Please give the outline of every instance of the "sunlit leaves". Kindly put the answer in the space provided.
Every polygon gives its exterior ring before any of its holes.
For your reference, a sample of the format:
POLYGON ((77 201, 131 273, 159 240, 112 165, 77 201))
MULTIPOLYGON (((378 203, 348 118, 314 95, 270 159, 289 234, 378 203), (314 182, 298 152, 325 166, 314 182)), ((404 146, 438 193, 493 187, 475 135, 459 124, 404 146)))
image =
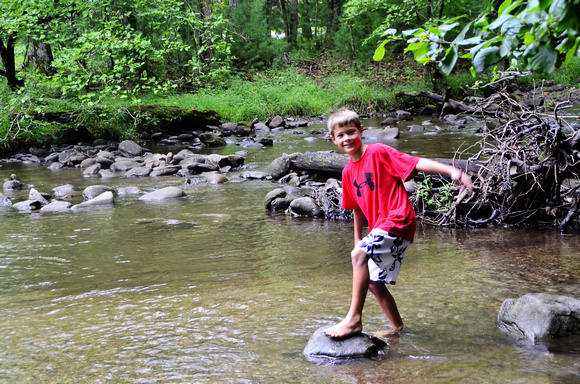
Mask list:
MULTIPOLYGON (((405 31, 401 33, 402 38, 407 38, 407 52, 413 52, 416 60, 424 64, 430 61, 437 61, 443 73, 449 74, 456 65, 458 57, 472 60, 472 73, 484 71, 488 66, 496 64, 505 58, 516 59, 519 68, 539 73, 551 72, 562 63, 568 63, 579 54, 580 38, 580 2, 576 0, 542 0, 518 1, 504 0, 497 9, 491 8, 477 16, 473 21, 463 26, 460 32, 455 31, 460 25, 454 20, 449 20, 436 27, 430 26, 427 31, 418 33, 416 29, 412 31, 405 31), (445 35, 457 33, 455 39, 449 40, 445 35)), ((384 43, 395 39, 391 38, 382 43, 380 49, 384 50, 384 43)))

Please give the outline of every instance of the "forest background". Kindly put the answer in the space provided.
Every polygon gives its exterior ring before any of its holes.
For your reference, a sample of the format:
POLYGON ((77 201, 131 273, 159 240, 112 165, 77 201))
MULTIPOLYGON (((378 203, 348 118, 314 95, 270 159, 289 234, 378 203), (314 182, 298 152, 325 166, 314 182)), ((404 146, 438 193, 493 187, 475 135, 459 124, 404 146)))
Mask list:
POLYGON ((120 139, 137 137, 135 105, 156 104, 216 111, 224 120, 242 122, 258 118, 264 120, 275 115, 292 116, 320 115, 346 105, 362 113, 381 113, 398 106, 397 92, 425 90, 439 92, 448 87, 456 98, 481 92, 480 85, 516 74, 519 82, 530 82, 546 78, 572 86, 580 76, 578 0, 489 1, 459 0, 156 0, 0 0, 0 153, 48 142, 57 143, 63 127, 84 126, 96 137, 120 139), (523 71, 531 75, 520 78, 523 71))

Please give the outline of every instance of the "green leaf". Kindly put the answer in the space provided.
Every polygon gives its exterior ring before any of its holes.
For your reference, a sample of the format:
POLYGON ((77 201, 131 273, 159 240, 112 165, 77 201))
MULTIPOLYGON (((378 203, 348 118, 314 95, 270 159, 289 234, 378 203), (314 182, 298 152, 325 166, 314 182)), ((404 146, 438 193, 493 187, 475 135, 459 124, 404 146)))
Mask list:
POLYGON ((534 42, 536 37, 528 32, 526 32, 525 35, 524 39, 524 43, 527 47, 528 46, 534 42))
POLYGON ((503 25, 503 23, 510 19, 514 18, 515 17, 509 14, 504 14, 499 17, 490 24, 489 24, 488 28, 494 30, 496 29, 503 25))
POLYGON ((542 73, 547 73, 551 72, 555 69, 558 56, 557 52, 550 46, 545 44, 539 46, 538 52, 529 59, 529 66, 531 71, 542 73))
POLYGON ((580 42, 580 38, 576 38, 574 46, 570 49, 568 51, 566 54, 565 59, 565 63, 566 65, 570 63, 570 62, 577 54, 578 50, 578 46, 580 42))
POLYGON ((489 65, 496 62, 500 59, 499 52, 499 47, 494 46, 492 47, 488 47, 481 50, 476 55, 473 60, 473 65, 476 72, 481 72, 489 65))
POLYGON ((498 10, 498 15, 502 15, 505 11, 512 3, 512 1, 510 0, 505 0, 500 6, 498 10))
POLYGON ((384 58, 385 52, 385 48, 384 46, 386 41, 382 43, 375 51, 373 58, 374 61, 380 61, 384 58))
POLYGON ((446 52, 445 56, 441 62, 440 61, 440 66, 441 70, 445 75, 449 75, 455 66, 458 58, 458 53, 457 49, 455 45, 452 45, 446 52))
POLYGON ((417 32, 422 33, 426 31, 422 28, 415 28, 417 29, 406 30, 402 31, 402 35, 405 39, 406 38, 409 36, 415 35, 417 32))

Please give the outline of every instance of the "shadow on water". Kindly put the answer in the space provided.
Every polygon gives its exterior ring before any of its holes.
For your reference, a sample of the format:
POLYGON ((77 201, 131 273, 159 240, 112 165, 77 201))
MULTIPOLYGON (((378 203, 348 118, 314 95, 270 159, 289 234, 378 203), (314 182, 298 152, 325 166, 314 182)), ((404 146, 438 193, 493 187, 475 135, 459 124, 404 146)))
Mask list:
MULTIPOLYGON (((402 337, 389 339, 387 349, 376 358, 350 361, 309 361, 301 353, 314 330, 341 320, 348 308, 351 286, 350 253, 353 224, 291 217, 264 211, 264 195, 276 186, 270 181, 243 181, 231 174, 229 183, 218 185, 200 183, 184 188, 187 198, 167 204, 149 204, 138 200, 138 195, 116 196, 115 207, 73 214, 23 214, 9 209, 0 211, 0 316, 2 320, 0 343, 0 382, 171 382, 178 383, 223 382, 252 383, 296 382, 309 383, 447 383, 451 382, 526 383, 580 383, 580 367, 577 348, 563 351, 522 346, 505 338, 494 323, 502 301, 533 291, 580 297, 578 236, 564 236, 549 230, 495 228, 473 229, 442 229, 421 225, 414 244, 408 249, 398 283, 392 288, 407 327, 402 337)), ((129 180, 84 178, 78 169, 52 173, 43 166, 4 164, 0 169, 0 179, 14 173, 43 192, 68 182, 77 188, 76 200, 85 186, 104 183, 116 188, 130 184, 147 191, 170 185, 182 185, 185 180, 171 177, 129 180)), ((471 141, 477 130, 468 128, 461 136, 455 131, 418 136, 405 131, 394 145, 421 156, 450 157, 445 148, 471 141)), ((280 132, 273 148, 249 151, 248 167, 266 170, 270 161, 284 152, 335 149, 326 140, 305 141, 311 127, 299 134, 280 132)), ((386 329, 388 321, 370 295, 364 313, 365 330, 370 333, 386 329)), ((10 197, 15 201, 25 198, 27 191, 10 197)))

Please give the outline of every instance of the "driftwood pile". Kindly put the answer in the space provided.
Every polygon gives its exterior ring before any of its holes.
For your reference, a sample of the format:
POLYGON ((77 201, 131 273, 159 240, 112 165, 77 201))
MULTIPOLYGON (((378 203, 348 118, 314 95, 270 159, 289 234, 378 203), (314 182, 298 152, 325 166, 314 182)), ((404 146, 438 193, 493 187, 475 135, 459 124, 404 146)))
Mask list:
MULTIPOLYGON (((477 114, 487 119, 492 118, 500 123, 486 130, 477 145, 479 149, 476 155, 461 163, 460 167, 470 174, 474 182, 474 194, 457 196, 448 209, 426 209, 420 195, 413 196, 420 217, 427 221, 438 225, 455 226, 478 226, 489 224, 525 225, 543 223, 557 226, 563 233, 578 226, 578 207, 580 196, 578 189, 580 185, 580 128, 566 121, 561 114, 562 109, 572 105, 569 100, 556 103, 550 112, 546 106, 529 108, 516 102, 505 92, 498 92, 480 104, 477 114)), ((435 193, 445 186, 445 182, 433 185, 435 193)), ((473 152, 474 148, 470 148, 465 151, 473 152)))

